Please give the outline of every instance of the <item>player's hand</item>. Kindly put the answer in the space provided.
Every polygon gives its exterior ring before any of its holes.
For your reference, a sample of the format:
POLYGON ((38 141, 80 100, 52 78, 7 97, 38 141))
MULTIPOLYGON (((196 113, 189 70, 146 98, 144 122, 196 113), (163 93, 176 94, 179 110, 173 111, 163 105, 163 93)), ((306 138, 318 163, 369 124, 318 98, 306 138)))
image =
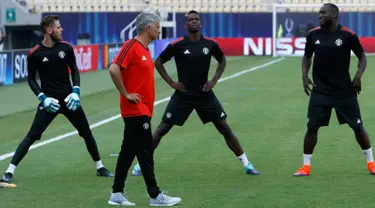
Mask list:
POLYGON ((301 79, 303 79, 303 85, 305 93, 309 96, 312 90, 312 86, 316 85, 312 82, 312 80, 307 76, 305 76, 301 79))
POLYGON ((56 113, 59 109, 60 107, 59 102, 58 100, 51 97, 47 97, 44 93, 40 93, 42 94, 38 95, 38 99, 40 100, 42 105, 41 109, 45 109, 48 112, 52 113, 56 113))
POLYGON ((203 87, 203 91, 207 92, 208 91, 212 89, 216 84, 216 82, 211 80, 207 82, 206 82, 203 87))
POLYGON ((74 86, 73 89, 72 93, 67 96, 64 100, 67 104, 68 105, 66 105, 68 109, 74 111, 80 107, 81 106, 80 101, 80 88, 78 86, 74 86))
POLYGON ((359 95, 361 91, 361 80, 360 78, 356 76, 353 81, 353 88, 355 92, 355 93, 359 95))
POLYGON ((129 93, 125 95, 125 98, 129 101, 133 103, 136 103, 137 104, 141 102, 141 98, 139 94, 133 93, 129 93))
POLYGON ((174 89, 178 90, 182 92, 186 92, 186 90, 184 84, 180 82, 174 82, 171 84, 169 85, 174 89))

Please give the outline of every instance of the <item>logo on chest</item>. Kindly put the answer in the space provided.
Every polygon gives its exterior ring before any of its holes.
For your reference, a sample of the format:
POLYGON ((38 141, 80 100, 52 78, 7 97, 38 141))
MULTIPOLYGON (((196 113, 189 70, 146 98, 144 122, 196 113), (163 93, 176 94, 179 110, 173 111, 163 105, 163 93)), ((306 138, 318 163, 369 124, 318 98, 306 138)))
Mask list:
POLYGON ((64 51, 60 51, 58 54, 58 55, 62 60, 65 56, 65 52, 64 51))
POLYGON ((341 39, 337 39, 335 42, 335 43, 337 46, 341 46, 343 42, 341 39))
POLYGON ((202 50, 205 55, 207 55, 209 53, 209 49, 206 47, 204 47, 203 50, 202 50))

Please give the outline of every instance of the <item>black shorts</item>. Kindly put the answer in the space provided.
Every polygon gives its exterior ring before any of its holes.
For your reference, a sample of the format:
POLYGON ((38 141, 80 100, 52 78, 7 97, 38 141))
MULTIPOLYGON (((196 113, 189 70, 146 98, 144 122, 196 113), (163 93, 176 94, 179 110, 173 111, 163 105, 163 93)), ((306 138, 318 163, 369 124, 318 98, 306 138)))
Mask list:
POLYGON ((167 106, 163 116, 163 121, 164 121, 172 125, 182 126, 185 122, 193 110, 195 109, 203 124, 219 120, 225 119, 227 116, 225 112, 217 98, 214 94, 203 96, 198 99, 193 99, 187 98, 183 96, 172 96, 172 97, 167 106))
POLYGON ((348 124, 351 128, 355 128, 362 125, 362 121, 359 104, 356 95, 354 94, 350 96, 342 97, 336 97, 324 95, 314 92, 311 95, 309 104, 308 109, 308 121, 307 123, 308 127, 315 127, 328 126, 331 114, 333 107, 335 110, 336 114, 339 124, 348 124))

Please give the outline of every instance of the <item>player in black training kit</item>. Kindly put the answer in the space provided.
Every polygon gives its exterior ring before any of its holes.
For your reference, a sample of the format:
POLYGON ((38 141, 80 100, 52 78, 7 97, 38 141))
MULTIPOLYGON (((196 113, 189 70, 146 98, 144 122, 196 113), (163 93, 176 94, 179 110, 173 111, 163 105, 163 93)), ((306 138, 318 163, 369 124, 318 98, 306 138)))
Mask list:
POLYGON ((9 167, 3 175, 2 181, 7 182, 12 181, 13 175, 16 167, 27 153, 30 147, 36 140, 40 140, 43 133, 56 116, 61 113, 67 118, 78 131, 80 136, 84 139, 87 149, 95 163, 98 176, 113 177, 114 175, 107 170, 102 164, 96 142, 89 127, 88 121, 80 104, 80 77, 76 62, 73 48, 69 43, 62 41, 62 28, 60 24, 58 16, 45 16, 41 22, 41 27, 44 32, 44 37, 43 41, 34 47, 28 54, 28 83, 35 95, 37 95, 40 102, 34 120, 30 129, 26 136, 17 148, 14 156, 9 167), (35 77, 38 72, 42 86, 40 88, 35 77), (69 67, 71 72, 73 88, 69 76, 69 67))
MULTIPOLYGON (((226 121, 227 116, 217 98, 212 90, 221 76, 226 65, 226 60, 224 55, 218 44, 214 40, 204 37, 200 32, 201 25, 199 13, 193 10, 187 13, 185 25, 188 31, 187 35, 169 44, 156 60, 155 65, 159 73, 168 84, 176 90, 167 106, 162 120, 157 129, 153 134, 153 138, 156 148, 163 136, 167 134, 174 125, 182 126, 194 109, 204 124, 212 122, 219 132, 223 135, 228 146, 236 155, 243 165, 246 173, 252 175, 258 175, 259 173, 248 160, 237 138, 232 131, 226 121), (178 74, 178 82, 174 82, 167 73, 163 64, 168 61, 174 56, 178 74), (219 63, 216 72, 213 78, 208 81, 208 75, 212 55, 219 63)), ((141 175, 141 170, 137 163, 132 172, 133 175, 141 175)))
POLYGON ((303 166, 293 176, 306 176, 310 175, 310 165, 314 148, 317 143, 317 139, 318 129, 323 126, 328 126, 332 108, 335 109, 338 120, 340 124, 348 124, 353 130, 358 143, 366 156, 368 169, 371 174, 375 174, 375 166, 369 137, 363 126, 357 95, 361 90, 361 78, 365 70, 367 62, 366 57, 358 37, 354 32, 347 28, 338 24, 337 22, 339 10, 337 6, 333 4, 324 4, 319 13, 320 27, 311 30, 308 34, 306 40, 305 54, 302 60, 302 74, 304 89, 307 95, 311 95, 308 110, 307 130, 304 141, 303 166), (351 55, 351 50, 358 58, 358 70, 352 82, 351 80, 349 70, 351 55), (314 83, 309 79, 308 74, 313 54, 314 54, 313 77, 314 83), (311 84, 313 87, 311 91, 311 84))

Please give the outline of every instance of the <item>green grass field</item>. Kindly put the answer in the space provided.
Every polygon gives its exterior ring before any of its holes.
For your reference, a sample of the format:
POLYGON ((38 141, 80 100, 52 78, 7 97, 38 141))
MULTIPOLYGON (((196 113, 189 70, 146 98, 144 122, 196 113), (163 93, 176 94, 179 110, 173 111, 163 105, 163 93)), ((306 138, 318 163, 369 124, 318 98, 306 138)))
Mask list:
MULTIPOLYGON (((354 135, 347 125, 339 126, 334 113, 329 127, 320 129, 318 144, 312 162, 312 176, 304 178, 295 178, 291 175, 302 165, 302 147, 305 130, 308 98, 303 92, 300 68, 301 58, 287 58, 279 62, 219 83, 214 90, 228 115, 228 121, 242 144, 249 158, 260 172, 260 176, 245 176, 242 165, 230 150, 212 124, 203 125, 194 111, 184 127, 176 127, 164 138, 155 153, 155 167, 159 186, 171 195, 184 199, 179 207, 232 208, 265 207, 374 207, 374 177, 368 173, 364 155, 355 140, 354 135)), ((0 207, 20 208, 25 207, 49 208, 54 207, 99 207, 110 207, 107 203, 114 178, 100 178, 95 175, 95 167, 85 148, 84 142, 77 134, 68 138, 31 150, 16 170, 14 181, 18 187, 14 189, 0 189, 0 207)), ((37 100, 26 83, 0 88, 1 103, 0 122, 0 155, 13 152, 28 130, 33 118, 37 100)), ((82 103, 91 125, 119 113, 119 96, 106 70, 82 75, 82 103)), ((121 119, 111 122, 93 129, 101 154, 102 160, 108 169, 114 172, 117 158, 109 155, 118 152, 122 141, 123 123, 121 119)), ((374 73, 375 58, 369 57, 368 68, 362 81, 363 91, 359 97, 364 123, 374 143, 375 131, 375 107, 372 96, 375 94, 374 73)), ((267 57, 229 57, 228 65, 223 77, 269 62, 274 59, 267 57)), ((143 178, 130 176, 127 181, 126 191, 131 200, 137 203, 137 207, 148 207, 148 200, 143 178)), ((75 130, 63 116, 59 116, 43 135, 42 141, 75 130)), ((170 96, 173 92, 159 76, 156 82, 157 100, 170 96)), ((156 105, 152 123, 154 128, 159 123, 167 103, 156 105)), ((0 161, 1 175, 6 169, 10 161, 10 158, 0 161)), ((355 72, 357 62, 353 57, 351 72, 355 72)), ((167 70, 176 77, 172 63, 167 70)), ((210 72, 214 72, 216 63, 210 72)))

